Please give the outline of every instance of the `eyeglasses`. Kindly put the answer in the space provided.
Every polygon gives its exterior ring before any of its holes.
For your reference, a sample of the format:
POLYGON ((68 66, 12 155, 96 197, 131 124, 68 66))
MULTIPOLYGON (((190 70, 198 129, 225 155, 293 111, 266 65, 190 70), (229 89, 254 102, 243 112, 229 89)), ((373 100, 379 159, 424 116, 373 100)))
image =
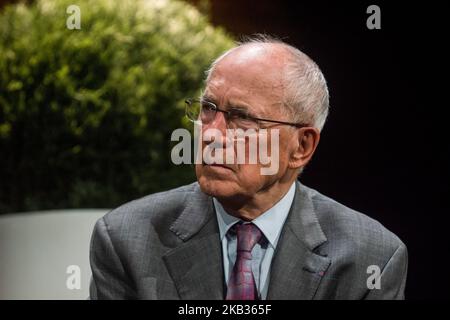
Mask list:
POLYGON ((253 129, 258 130, 260 127, 260 122, 267 122, 293 126, 299 128, 307 126, 300 123, 295 123, 259 118, 251 116, 245 110, 237 109, 223 110, 218 108, 217 105, 209 101, 201 99, 186 99, 186 115, 193 123, 206 124, 210 123, 215 119, 217 112, 222 112, 224 115, 227 122, 232 129, 246 129, 244 130, 253 129))

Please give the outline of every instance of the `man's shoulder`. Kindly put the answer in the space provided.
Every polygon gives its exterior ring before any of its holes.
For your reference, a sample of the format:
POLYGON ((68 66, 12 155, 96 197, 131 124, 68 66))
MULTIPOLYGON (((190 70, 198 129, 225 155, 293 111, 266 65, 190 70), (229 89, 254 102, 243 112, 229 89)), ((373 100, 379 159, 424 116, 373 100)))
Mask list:
POLYGON ((387 254, 393 254, 400 246, 405 246, 398 236, 389 230, 378 221, 359 211, 352 209, 341 203, 311 188, 303 186, 308 195, 311 200, 321 228, 328 240, 328 245, 332 247, 337 247, 344 246, 358 251, 362 250, 382 255, 387 254))
POLYGON ((310 202, 309 207, 314 213, 314 217, 326 240, 314 249, 314 253, 326 258, 330 262, 323 280, 323 284, 316 295, 321 299, 402 299, 404 290, 408 260, 407 248, 398 237, 379 222, 365 214, 352 209, 310 188, 304 187, 304 192, 308 195, 304 199, 310 202), (380 290, 371 290, 371 286, 376 284, 380 290))
POLYGON ((110 228, 119 227, 122 229, 129 229, 133 227, 145 226, 147 224, 171 223, 176 220, 177 216, 191 199, 193 194, 198 192, 199 189, 197 181, 193 183, 169 190, 148 195, 124 204, 110 211, 101 218, 110 228))

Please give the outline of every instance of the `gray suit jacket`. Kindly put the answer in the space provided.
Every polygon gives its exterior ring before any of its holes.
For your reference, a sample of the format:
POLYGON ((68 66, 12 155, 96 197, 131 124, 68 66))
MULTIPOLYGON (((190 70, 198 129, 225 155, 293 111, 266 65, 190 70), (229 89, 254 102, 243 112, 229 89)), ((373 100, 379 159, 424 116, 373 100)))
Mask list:
MULTIPOLYGON (((196 182, 170 191, 154 194, 128 203, 108 213, 97 222, 92 236, 90 258, 93 275, 90 290, 90 299, 223 299, 225 294, 222 252, 218 226, 211 197, 203 194, 196 182)), ((342 205, 297 181, 294 201, 284 226, 272 261, 268 294, 267 299, 403 299, 407 270, 407 249, 400 239, 375 220, 342 205), (373 271, 368 267, 380 269, 379 287, 369 289, 367 282, 373 271)))

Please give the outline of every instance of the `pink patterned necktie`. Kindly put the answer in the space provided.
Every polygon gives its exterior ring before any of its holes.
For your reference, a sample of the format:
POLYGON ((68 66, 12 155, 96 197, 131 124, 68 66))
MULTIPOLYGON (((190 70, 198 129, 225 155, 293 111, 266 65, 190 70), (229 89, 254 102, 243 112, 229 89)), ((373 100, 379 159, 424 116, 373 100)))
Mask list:
POLYGON ((228 286, 226 300, 254 300, 258 299, 258 295, 252 270, 252 256, 251 251, 261 238, 262 234, 258 227, 252 223, 244 224, 238 223, 231 227, 230 231, 236 233, 237 237, 237 255, 236 260, 228 286))

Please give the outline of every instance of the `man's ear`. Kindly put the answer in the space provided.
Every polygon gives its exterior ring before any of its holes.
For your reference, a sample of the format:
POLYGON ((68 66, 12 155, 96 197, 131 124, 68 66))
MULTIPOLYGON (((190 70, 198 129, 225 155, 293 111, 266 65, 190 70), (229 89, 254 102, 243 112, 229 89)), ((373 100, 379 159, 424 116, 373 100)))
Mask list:
POLYGON ((306 127, 297 129, 295 133, 292 138, 295 141, 292 141, 293 148, 291 152, 289 163, 289 168, 294 169, 306 166, 312 157, 316 149, 320 139, 320 132, 317 128, 311 127, 306 127))

